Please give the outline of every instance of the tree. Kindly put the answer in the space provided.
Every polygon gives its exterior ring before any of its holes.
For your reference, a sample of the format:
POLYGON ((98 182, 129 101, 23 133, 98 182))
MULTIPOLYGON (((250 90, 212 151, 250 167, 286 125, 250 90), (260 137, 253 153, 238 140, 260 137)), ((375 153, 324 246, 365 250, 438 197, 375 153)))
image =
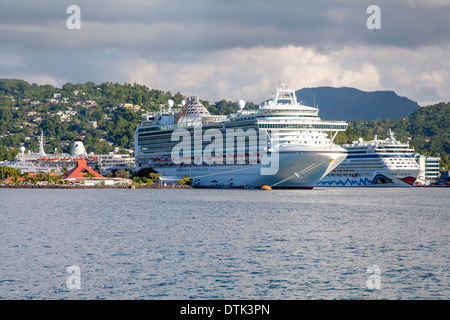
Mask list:
POLYGON ((1 180, 3 181, 8 178, 11 177, 16 178, 20 177, 21 174, 19 169, 14 168, 5 166, 1 166, 0 168, 1 180))
POLYGON ((191 181, 192 182, 190 177, 187 175, 185 176, 181 179, 177 180, 178 183, 182 185, 191 185, 191 181))
POLYGON ((149 179, 153 181, 158 181, 158 180, 161 175, 160 173, 150 173, 149 175, 149 179))
POLYGON ((150 177, 150 173, 151 174, 153 173, 160 174, 152 168, 141 168, 137 173, 136 175, 139 177, 150 177))
POLYGON ((129 171, 125 169, 120 169, 122 170, 117 171, 115 175, 115 176, 121 178, 128 179, 132 176, 131 175, 130 171, 129 171))
POLYGON ((85 174, 84 173, 84 177, 89 178, 94 178, 95 176, 93 173, 89 172, 85 174))

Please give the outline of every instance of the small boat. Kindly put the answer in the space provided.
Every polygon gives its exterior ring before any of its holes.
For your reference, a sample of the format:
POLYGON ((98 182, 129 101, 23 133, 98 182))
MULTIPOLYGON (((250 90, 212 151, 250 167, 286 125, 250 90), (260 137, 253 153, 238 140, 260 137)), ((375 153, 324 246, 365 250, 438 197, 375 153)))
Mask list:
POLYGON ((261 185, 261 190, 272 190, 272 188, 271 187, 267 185, 263 185, 262 187, 261 185))

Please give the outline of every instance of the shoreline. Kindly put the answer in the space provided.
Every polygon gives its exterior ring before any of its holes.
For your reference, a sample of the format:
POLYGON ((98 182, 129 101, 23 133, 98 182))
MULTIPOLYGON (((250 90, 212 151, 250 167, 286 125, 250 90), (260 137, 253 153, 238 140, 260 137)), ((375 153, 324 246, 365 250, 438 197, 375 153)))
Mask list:
POLYGON ((154 184, 156 185, 139 186, 131 185, 104 186, 83 186, 79 185, 75 186, 67 185, 0 185, 0 188, 11 189, 192 189, 192 186, 184 185, 169 185, 163 186, 154 184))
MULTIPOLYGON (((88 186, 84 185, 52 185, 54 184, 46 185, 13 185, 5 184, 0 186, 0 190, 1 188, 8 189, 200 189, 204 188, 211 189, 231 189, 229 188, 200 187, 195 187, 188 185, 171 184, 167 185, 152 184, 150 185, 113 185, 109 186, 101 185, 88 186)), ((450 185, 419 185, 417 186, 413 186, 410 188, 450 188, 450 185)), ((231 188, 234 189, 247 189, 245 188, 231 188)), ((248 188, 251 189, 260 189, 258 188, 248 188)))
POLYGON ((414 188, 441 188, 450 187, 450 185, 419 185, 415 186, 411 186, 414 188))

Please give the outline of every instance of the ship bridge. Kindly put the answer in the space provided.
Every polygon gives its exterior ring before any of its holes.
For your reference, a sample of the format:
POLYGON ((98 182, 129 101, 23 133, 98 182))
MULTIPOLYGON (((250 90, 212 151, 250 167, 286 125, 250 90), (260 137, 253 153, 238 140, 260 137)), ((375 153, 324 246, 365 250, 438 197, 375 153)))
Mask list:
POLYGON ((294 90, 288 87, 286 84, 282 83, 281 87, 277 88, 277 92, 273 98, 265 102, 260 108, 258 114, 260 118, 262 116, 266 118, 269 117, 297 117, 301 116, 312 117, 318 117, 319 108, 304 105, 298 102, 294 90))

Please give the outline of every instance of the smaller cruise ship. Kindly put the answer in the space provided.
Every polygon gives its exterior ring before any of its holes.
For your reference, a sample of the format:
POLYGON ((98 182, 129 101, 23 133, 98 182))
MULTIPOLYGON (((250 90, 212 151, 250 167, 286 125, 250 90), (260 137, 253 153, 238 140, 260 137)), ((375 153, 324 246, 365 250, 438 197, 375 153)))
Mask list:
POLYGON ((337 187, 411 187, 416 180, 420 172, 418 164, 415 159, 414 148, 410 147, 408 143, 402 143, 396 140, 392 131, 389 128, 389 137, 384 140, 378 140, 376 135, 372 141, 365 141, 361 138, 351 144, 341 146, 347 150, 348 155, 344 161, 318 182, 316 186, 337 187))
POLYGON ((44 150, 44 136, 42 132, 39 141, 39 152, 25 152, 25 147, 21 147, 19 152, 13 161, 0 161, 0 166, 6 166, 15 168, 20 170, 22 174, 27 173, 34 173, 38 172, 49 173, 53 172, 61 175, 65 171, 64 168, 70 170, 78 165, 78 160, 84 159, 89 167, 94 168, 98 167, 99 171, 105 175, 111 171, 125 169, 134 171, 135 165, 135 158, 127 154, 116 154, 112 152, 108 154, 100 155, 96 155, 93 153, 87 153, 82 141, 74 141, 72 152, 71 154, 65 153, 59 153, 47 154, 44 150))
POLYGON ((77 160, 81 159, 85 159, 90 167, 94 167, 97 163, 97 158, 92 155, 88 155, 82 142, 80 141, 75 141, 73 147, 72 154, 62 153, 58 153, 48 154, 44 151, 44 136, 42 132, 39 141, 39 152, 31 152, 29 149, 27 153, 24 146, 20 147, 20 152, 16 155, 15 159, 10 161, 8 160, 0 162, 0 166, 6 166, 15 168, 20 170, 22 174, 27 173, 34 173, 38 172, 49 173, 55 172, 53 173, 61 174, 64 168, 70 169, 77 166, 77 160))

